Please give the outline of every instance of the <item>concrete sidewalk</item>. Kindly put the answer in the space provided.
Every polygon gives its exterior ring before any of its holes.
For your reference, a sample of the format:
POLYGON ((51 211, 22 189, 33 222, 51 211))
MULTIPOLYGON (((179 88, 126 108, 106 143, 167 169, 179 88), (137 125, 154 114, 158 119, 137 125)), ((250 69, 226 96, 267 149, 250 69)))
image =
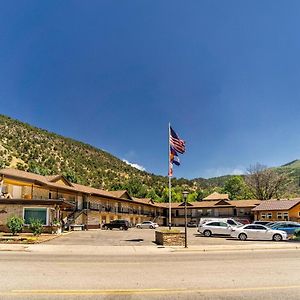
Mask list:
POLYGON ((238 244, 239 245, 216 245, 194 246, 189 246, 188 248, 178 247, 169 247, 172 248, 173 252, 209 252, 232 251, 248 251, 275 250, 300 250, 300 243, 296 242, 283 242, 275 243, 277 242, 269 243, 264 243, 256 242, 258 243, 254 243, 242 245, 238 244))
POLYGON ((167 254, 175 253, 216 252, 249 251, 276 250, 300 250, 300 243, 296 242, 267 242, 269 243, 260 242, 248 244, 245 241, 245 244, 229 245, 205 245, 189 246, 188 248, 171 246, 172 247, 155 246, 157 245, 149 246, 103 246, 81 245, 60 245, 38 244, 27 245, 13 244, 0 244, 0 251, 27 252, 35 254, 46 254, 53 255, 57 254, 64 255, 101 255, 105 256, 124 255, 144 255, 167 254))

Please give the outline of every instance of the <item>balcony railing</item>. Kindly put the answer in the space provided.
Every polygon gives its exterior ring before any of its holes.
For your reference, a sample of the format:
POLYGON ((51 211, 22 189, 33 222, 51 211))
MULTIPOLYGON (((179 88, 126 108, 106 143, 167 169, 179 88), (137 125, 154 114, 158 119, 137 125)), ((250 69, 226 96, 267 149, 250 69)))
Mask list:
POLYGON ((155 216, 159 216, 160 214, 153 212, 144 211, 142 210, 140 211, 136 209, 130 208, 117 208, 113 206, 108 205, 108 206, 93 202, 84 202, 83 204, 83 208, 85 209, 89 209, 94 211, 105 212, 110 212, 118 214, 128 214, 141 215, 155 217, 155 216))

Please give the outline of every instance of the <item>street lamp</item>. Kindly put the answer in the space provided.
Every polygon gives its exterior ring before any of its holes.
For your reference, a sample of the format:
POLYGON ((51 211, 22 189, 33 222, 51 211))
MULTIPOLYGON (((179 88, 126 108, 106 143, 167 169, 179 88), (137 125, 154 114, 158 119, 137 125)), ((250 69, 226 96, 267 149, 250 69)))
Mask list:
POLYGON ((184 201, 184 205, 185 221, 185 248, 187 248, 187 199, 189 192, 187 191, 183 191, 182 193, 183 195, 184 201))

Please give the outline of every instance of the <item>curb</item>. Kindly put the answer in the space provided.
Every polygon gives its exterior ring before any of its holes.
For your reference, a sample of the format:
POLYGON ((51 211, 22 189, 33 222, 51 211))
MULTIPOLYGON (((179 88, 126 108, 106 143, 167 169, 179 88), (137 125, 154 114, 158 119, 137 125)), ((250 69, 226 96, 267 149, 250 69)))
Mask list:
POLYGON ((210 248, 194 249, 188 249, 190 248, 184 249, 178 249, 170 248, 173 253, 179 252, 179 253, 198 252, 227 252, 246 251, 253 251, 272 250, 300 250, 300 246, 295 246, 291 247, 258 247, 238 248, 214 248, 208 249, 210 248))

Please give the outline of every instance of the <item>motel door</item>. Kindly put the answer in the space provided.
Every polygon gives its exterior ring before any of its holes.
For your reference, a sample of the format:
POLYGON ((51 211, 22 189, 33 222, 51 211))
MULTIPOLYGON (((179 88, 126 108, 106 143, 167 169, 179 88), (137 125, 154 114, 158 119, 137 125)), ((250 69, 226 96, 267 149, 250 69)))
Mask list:
POLYGON ((219 212, 218 209, 215 209, 214 212, 214 216, 217 217, 219 216, 219 212))

